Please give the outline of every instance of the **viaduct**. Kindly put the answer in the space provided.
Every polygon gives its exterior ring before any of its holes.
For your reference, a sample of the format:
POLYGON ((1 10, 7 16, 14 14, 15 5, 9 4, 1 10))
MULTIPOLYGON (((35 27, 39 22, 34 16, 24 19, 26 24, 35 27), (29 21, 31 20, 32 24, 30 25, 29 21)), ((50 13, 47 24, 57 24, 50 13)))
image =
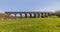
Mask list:
POLYGON ((14 14, 15 18, 17 14, 21 15, 18 17, 23 18, 23 13, 25 15, 24 18, 44 18, 52 15, 52 13, 50 12, 4 12, 8 15, 11 16, 11 14, 14 14))

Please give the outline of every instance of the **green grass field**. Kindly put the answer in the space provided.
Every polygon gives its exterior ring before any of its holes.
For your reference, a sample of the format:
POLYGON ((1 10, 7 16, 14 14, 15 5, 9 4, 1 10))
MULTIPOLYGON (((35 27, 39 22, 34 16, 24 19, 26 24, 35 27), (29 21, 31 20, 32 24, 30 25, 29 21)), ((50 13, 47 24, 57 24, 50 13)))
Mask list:
POLYGON ((60 32, 60 18, 22 18, 24 19, 16 20, 0 20, 0 32, 60 32))

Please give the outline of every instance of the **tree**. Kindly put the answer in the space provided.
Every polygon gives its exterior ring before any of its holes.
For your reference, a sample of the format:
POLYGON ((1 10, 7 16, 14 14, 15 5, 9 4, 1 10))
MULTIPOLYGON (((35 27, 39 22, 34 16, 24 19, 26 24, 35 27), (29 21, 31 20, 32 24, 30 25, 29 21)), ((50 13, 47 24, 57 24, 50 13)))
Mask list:
POLYGON ((59 10, 55 12, 55 15, 59 17, 60 17, 60 10, 59 10))

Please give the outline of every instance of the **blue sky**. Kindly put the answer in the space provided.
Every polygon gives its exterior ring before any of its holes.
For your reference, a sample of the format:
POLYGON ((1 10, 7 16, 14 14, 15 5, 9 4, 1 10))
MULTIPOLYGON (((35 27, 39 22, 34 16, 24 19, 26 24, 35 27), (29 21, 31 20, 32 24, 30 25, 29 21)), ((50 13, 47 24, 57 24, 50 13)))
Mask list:
POLYGON ((0 12, 11 11, 40 11, 38 12, 43 11, 55 11, 60 10, 60 0, 0 0, 0 12))

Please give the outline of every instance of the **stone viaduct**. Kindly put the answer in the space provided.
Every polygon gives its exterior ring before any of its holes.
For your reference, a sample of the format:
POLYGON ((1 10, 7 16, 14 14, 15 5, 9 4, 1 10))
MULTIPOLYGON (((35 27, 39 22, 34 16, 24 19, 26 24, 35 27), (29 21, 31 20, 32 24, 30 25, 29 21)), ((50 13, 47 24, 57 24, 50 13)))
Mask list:
POLYGON ((51 16, 52 13, 50 12, 5 12, 6 14, 11 16, 11 14, 14 14, 15 18, 17 14, 21 15, 18 17, 23 18, 23 14, 24 14, 24 18, 44 18, 50 16, 51 16))

